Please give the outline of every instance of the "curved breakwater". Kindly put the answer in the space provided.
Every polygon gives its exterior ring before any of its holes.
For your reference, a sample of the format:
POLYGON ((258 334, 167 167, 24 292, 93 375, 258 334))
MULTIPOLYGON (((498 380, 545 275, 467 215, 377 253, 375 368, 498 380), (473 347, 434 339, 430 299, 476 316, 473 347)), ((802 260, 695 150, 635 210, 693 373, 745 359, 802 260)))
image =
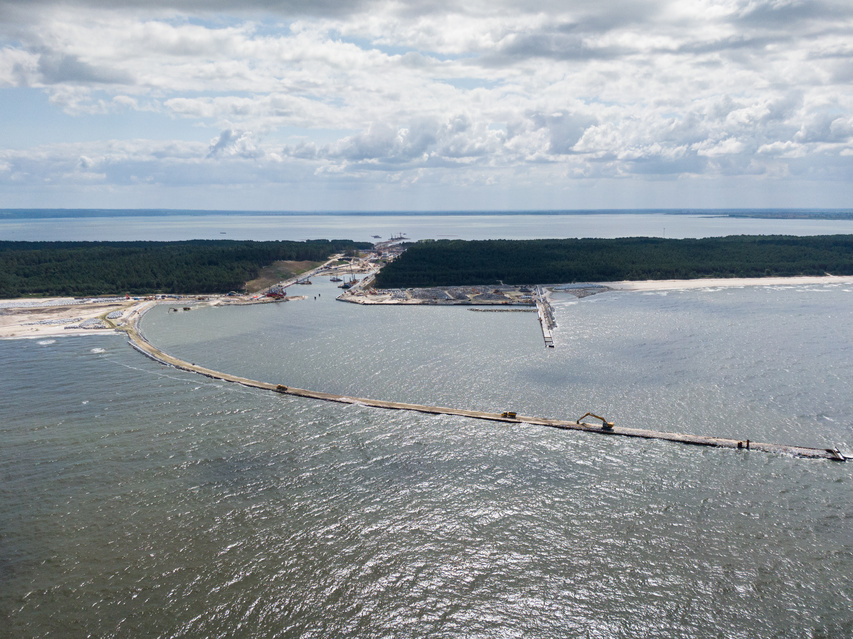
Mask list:
POLYGON ((847 461, 838 449, 805 447, 699 435, 658 431, 653 429, 620 427, 602 420, 602 424, 519 415, 511 412, 495 413, 348 396, 322 392, 259 381, 214 370, 171 356, 150 343, 138 330, 138 324, 143 312, 133 317, 133 324, 126 328, 131 345, 138 351, 160 363, 215 379, 269 391, 330 402, 360 405, 389 410, 403 410, 439 415, 452 415, 499 422, 523 424, 609 435, 662 440, 699 446, 725 448, 736 450, 753 450, 808 458, 847 461))

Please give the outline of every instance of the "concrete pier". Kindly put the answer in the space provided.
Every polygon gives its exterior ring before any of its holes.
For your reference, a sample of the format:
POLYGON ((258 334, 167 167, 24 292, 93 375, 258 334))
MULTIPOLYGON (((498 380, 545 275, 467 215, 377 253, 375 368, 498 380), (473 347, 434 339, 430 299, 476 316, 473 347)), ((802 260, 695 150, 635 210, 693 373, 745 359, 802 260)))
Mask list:
POLYGON ((553 310, 541 286, 537 286, 535 294, 535 300, 541 329, 546 347, 554 348, 552 331, 556 326, 556 322, 554 318, 553 310))
POLYGON ((648 429, 626 428, 605 423, 600 424, 517 415, 508 411, 503 414, 345 396, 257 381, 216 371, 170 356, 146 340, 137 330, 138 315, 133 324, 125 328, 131 344, 135 349, 158 362, 214 379, 236 383, 246 386, 295 396, 347 404, 358 404, 379 409, 403 410, 440 415, 453 415, 491 421, 541 426, 566 430, 573 430, 606 435, 665 440, 684 444, 775 453, 807 458, 846 461, 845 457, 836 449, 823 449, 755 442, 743 440, 664 432, 648 429))

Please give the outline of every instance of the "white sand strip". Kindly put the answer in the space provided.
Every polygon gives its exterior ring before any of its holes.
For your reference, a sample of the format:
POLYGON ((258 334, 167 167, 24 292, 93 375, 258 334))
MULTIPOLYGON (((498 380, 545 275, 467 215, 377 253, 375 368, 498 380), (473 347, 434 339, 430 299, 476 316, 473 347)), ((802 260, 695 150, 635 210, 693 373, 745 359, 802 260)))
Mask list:
POLYGON ((706 288, 740 287, 751 286, 792 286, 815 285, 853 285, 853 276, 798 276, 796 277, 740 278, 716 278, 681 280, 657 280, 635 281, 605 282, 599 283, 616 290, 629 291, 645 291, 680 290, 706 288))

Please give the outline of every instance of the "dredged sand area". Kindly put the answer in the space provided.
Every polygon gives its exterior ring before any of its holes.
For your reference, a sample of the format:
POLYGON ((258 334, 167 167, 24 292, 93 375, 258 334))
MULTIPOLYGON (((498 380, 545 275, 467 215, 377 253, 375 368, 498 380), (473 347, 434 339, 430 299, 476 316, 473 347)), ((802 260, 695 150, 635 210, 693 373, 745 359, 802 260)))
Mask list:
POLYGON ((0 339, 23 339, 53 337, 72 335, 115 333, 122 332, 143 313, 154 305, 165 304, 178 313, 203 306, 260 304, 304 299, 304 296, 293 296, 280 300, 256 296, 192 296, 180 297, 170 296, 164 299, 127 299, 123 297, 93 298, 27 298, 0 300, 0 339))
MULTIPOLYGON (((55 298, 0 300, 0 339, 19 339, 53 337, 66 335, 97 334, 120 331, 140 313, 155 304, 169 304, 180 309, 198 305, 243 304, 253 301, 245 298, 235 298, 208 296, 203 301, 193 298, 185 301, 172 299, 160 300, 137 300, 120 297, 104 298, 55 298)), ((710 279, 603 282, 596 285, 619 291, 660 291, 710 288, 760 286, 853 285, 853 276, 802 276, 796 277, 740 278, 716 278, 710 279)), ((406 299, 403 304, 437 303, 431 299, 417 300, 406 299)), ((395 304, 394 300, 389 296, 380 303, 395 304)))
POLYGON ((123 297, 112 298, 56 298, 0 300, 0 339, 18 339, 101 333, 114 331, 128 321, 132 314, 140 312, 145 306, 154 303, 149 301, 128 300, 123 297))
POLYGON ((815 285, 829 285, 833 284, 846 285, 853 285, 853 276, 828 276, 767 277, 763 278, 707 278, 684 280, 657 280, 606 282, 602 284, 612 289, 626 291, 652 291, 734 287, 757 286, 792 286, 815 285))

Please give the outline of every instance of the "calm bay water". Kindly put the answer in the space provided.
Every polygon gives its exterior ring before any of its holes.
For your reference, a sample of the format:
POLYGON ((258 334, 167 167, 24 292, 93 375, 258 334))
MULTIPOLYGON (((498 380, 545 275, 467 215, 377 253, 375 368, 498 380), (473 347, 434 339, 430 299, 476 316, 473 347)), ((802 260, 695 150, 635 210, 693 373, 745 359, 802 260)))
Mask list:
MULTIPOLYGON (((825 637, 853 636, 853 465, 699 448, 324 403, 261 392, 165 368, 134 352, 118 335, 0 342, 0 606, 4 636, 195 637, 825 637)), ((302 301, 248 308, 212 308, 176 313, 157 307, 144 320, 145 335, 168 351, 202 365, 263 380, 362 396, 560 417, 600 411, 618 424, 853 450, 853 286, 754 287, 556 298, 556 349, 545 349, 534 313, 480 313, 461 308, 362 307, 334 302, 334 286, 318 279, 302 301)))

